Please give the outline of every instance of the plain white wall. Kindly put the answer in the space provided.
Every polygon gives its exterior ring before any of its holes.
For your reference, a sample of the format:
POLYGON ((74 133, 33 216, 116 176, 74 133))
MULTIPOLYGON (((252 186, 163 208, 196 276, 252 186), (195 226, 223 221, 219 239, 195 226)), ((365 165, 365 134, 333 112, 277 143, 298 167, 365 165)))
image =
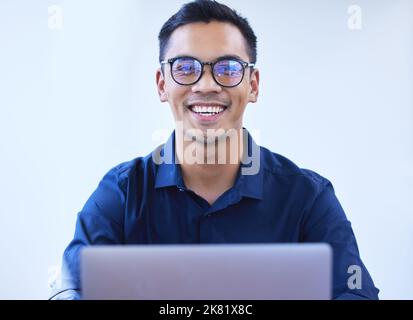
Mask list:
MULTIPOLYGON (((159 103, 155 85, 158 52, 157 35, 162 24, 186 1, 84 0, 58 1, 0 0, 0 227, 0 299, 42 299, 48 296, 48 267, 60 263, 62 252, 72 237, 76 215, 105 173, 116 164, 148 153, 161 142, 152 140, 152 133, 161 128, 174 129, 168 105, 159 103), (48 9, 52 4, 63 8, 63 29, 51 29, 48 9)), ((411 204, 413 192, 413 62, 413 2, 408 0, 275 1, 223 0, 248 17, 259 38, 259 66, 262 75, 260 102, 248 107, 245 126, 252 130, 260 130, 260 143, 274 151, 284 155, 303 167, 313 169, 331 180, 356 233, 362 257, 381 292, 380 298, 413 298, 413 210, 411 204), (350 30, 348 7, 355 4, 362 8, 362 30, 350 30)))

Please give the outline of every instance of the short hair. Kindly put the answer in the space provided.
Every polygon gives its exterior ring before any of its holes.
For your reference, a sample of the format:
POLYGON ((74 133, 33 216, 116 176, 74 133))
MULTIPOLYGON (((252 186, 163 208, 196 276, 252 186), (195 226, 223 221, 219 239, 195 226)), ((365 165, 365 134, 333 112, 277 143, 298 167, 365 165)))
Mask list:
POLYGON ((160 62, 165 59, 165 55, 169 42, 171 36, 174 31, 180 27, 192 23, 201 22, 208 23, 212 21, 226 22, 232 24, 238 28, 245 39, 250 62, 255 64, 257 61, 257 38, 247 19, 241 16, 238 12, 219 2, 211 0, 197 0, 184 4, 178 12, 168 19, 168 20, 163 26, 158 36, 160 49, 159 56, 159 60, 160 62))

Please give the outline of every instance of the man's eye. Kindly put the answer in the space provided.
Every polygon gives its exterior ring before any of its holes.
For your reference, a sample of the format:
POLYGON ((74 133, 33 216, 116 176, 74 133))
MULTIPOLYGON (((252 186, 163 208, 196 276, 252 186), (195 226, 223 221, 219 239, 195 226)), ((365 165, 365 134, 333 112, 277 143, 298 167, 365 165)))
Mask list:
POLYGON ((232 61, 222 61, 215 66, 215 70, 216 74, 220 77, 237 77, 241 75, 242 77, 242 64, 241 66, 238 62, 232 61))
POLYGON ((227 75, 231 74, 231 73, 235 71, 230 67, 228 66, 226 67, 222 67, 220 71, 224 74, 227 75))
POLYGON ((176 71, 187 73, 191 73, 194 72, 195 69, 193 65, 178 65, 176 69, 176 71))
POLYGON ((241 71, 236 68, 234 68, 230 66, 220 66, 217 70, 218 74, 224 76, 238 76, 238 75, 243 72, 241 71))

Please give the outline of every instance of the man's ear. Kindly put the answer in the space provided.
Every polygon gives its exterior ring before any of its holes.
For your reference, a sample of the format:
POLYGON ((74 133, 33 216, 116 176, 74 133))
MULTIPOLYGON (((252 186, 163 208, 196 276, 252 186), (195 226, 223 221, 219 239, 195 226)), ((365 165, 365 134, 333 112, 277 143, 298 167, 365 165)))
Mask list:
POLYGON ((168 96, 165 89, 165 79, 161 69, 158 69, 156 73, 156 80, 157 88, 161 103, 162 102, 167 102, 168 100, 168 96))
POLYGON ((256 103, 258 99, 259 93, 259 88, 260 74, 258 69, 254 69, 251 74, 250 86, 250 90, 251 90, 249 94, 249 102, 254 103, 256 103))

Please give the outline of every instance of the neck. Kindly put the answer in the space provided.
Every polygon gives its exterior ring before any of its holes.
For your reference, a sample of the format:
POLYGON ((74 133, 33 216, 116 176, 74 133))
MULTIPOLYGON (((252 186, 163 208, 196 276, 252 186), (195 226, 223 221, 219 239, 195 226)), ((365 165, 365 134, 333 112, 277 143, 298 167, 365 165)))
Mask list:
POLYGON ((203 138, 192 141, 186 141, 182 134, 177 133, 175 141, 176 154, 180 164, 183 178, 186 187, 202 196, 211 204, 223 193, 234 185, 240 166, 243 149, 242 129, 237 131, 233 130, 234 135, 221 137, 204 143, 203 138))

